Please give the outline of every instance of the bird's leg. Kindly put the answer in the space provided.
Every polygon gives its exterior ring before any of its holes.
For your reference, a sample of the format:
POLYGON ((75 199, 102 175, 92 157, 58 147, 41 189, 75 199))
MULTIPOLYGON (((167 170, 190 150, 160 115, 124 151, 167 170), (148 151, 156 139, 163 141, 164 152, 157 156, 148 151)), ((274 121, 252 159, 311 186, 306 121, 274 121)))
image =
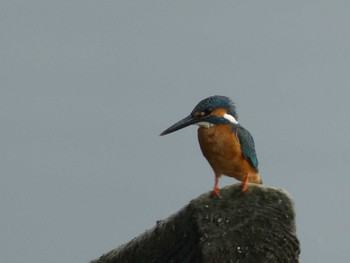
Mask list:
POLYGON ((248 186, 249 178, 249 173, 247 173, 243 182, 242 183, 242 192, 246 192, 248 186))
POLYGON ((215 175, 215 182, 213 191, 212 195, 217 197, 221 198, 221 196, 219 190, 218 184, 220 175, 215 175))

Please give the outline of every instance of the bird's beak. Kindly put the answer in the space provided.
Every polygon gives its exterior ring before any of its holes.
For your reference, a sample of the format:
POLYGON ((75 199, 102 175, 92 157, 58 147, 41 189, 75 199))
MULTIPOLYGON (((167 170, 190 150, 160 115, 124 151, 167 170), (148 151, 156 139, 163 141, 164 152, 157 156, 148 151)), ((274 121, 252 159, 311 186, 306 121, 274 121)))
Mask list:
POLYGON ((190 115, 171 126, 160 134, 160 136, 162 136, 176 131, 186 127, 193 124, 200 122, 203 118, 201 117, 197 117, 190 115))

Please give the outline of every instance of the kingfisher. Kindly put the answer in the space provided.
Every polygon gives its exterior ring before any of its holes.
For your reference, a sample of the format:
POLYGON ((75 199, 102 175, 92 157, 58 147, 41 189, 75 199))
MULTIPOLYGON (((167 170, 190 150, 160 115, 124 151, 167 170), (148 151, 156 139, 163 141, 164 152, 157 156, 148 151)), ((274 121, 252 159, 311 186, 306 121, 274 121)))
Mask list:
POLYGON ((262 184, 258 169, 258 161, 253 138, 249 131, 238 123, 238 116, 235 105, 229 97, 216 95, 204 99, 199 102, 188 116, 174 124, 160 134, 162 136, 176 131, 191 125, 198 125, 198 140, 202 153, 209 163, 213 170, 215 175, 215 181, 213 191, 214 196, 220 197, 220 193, 218 185, 221 175, 232 177, 242 182, 242 192, 246 191, 249 183, 262 184))

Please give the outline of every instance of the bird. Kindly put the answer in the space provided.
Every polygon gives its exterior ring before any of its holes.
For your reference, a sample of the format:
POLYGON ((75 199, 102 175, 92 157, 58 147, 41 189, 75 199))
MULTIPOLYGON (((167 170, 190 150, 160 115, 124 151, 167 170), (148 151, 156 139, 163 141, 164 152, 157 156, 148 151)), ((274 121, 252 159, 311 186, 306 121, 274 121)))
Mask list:
POLYGON ((160 136, 169 134, 191 125, 198 125, 198 140, 202 153, 209 163, 215 174, 215 181, 212 195, 221 198, 219 187, 219 178, 223 175, 232 177, 242 182, 241 192, 246 192, 249 183, 262 184, 258 168, 258 161, 253 138, 249 131, 238 123, 238 116, 235 105, 229 97, 216 95, 204 99, 199 102, 188 116, 177 122, 162 132, 160 136))

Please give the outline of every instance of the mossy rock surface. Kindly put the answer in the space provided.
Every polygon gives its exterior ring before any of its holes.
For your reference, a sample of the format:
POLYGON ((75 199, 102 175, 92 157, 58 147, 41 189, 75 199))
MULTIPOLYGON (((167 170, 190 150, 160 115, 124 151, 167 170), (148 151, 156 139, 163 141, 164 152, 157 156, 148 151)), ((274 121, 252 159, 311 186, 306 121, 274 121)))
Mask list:
POLYGON ((192 201, 182 209, 165 220, 159 221, 153 229, 149 230, 127 243, 109 252, 93 262, 97 263, 146 262, 207 262, 213 263, 217 262, 252 263, 266 262, 291 263, 299 262, 300 247, 296 234, 294 205, 288 193, 282 189, 278 189, 266 186, 250 184, 246 192, 241 192, 241 185, 237 184, 220 190, 222 198, 211 197, 211 192, 203 194, 192 201))

